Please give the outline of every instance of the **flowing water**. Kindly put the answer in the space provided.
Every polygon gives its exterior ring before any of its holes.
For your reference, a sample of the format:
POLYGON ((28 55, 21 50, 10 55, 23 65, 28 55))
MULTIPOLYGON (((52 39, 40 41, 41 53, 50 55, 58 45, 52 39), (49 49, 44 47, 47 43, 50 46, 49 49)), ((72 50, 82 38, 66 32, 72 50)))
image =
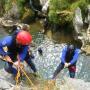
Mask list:
MULTIPOLYGON (((42 25, 38 22, 35 23, 31 25, 31 30, 30 32, 32 33, 34 42, 36 43, 36 47, 31 49, 33 50, 33 52, 35 56, 35 59, 32 61, 34 61, 39 73, 42 78, 49 79, 52 77, 54 71, 59 64, 60 62, 60 57, 62 49, 65 45, 65 42, 64 44, 60 44, 56 43, 56 44, 50 39, 46 37, 48 36, 45 36, 39 31, 42 30, 42 25), (38 50, 39 47, 42 48, 43 52, 43 56, 40 56, 37 50, 38 50)), ((90 82, 90 77, 89 79, 90 75, 90 56, 86 56, 85 54, 81 54, 79 58, 77 63, 77 67, 76 78, 79 78, 90 82)), ((64 69, 59 75, 60 78, 63 78, 63 74, 65 76, 68 76, 69 78, 68 71, 67 69, 64 69)), ((0 29, 0 37, 4 37, 2 36, 6 35, 4 31, 3 32, 1 27, 0 29)), ((4 64, 0 64, 0 68, 4 67, 2 65, 4 64)), ((58 35, 56 38, 59 37, 58 35)), ((0 63, 2 63, 1 61, 0 63)), ((50 34, 51 36, 51 33, 50 34)))

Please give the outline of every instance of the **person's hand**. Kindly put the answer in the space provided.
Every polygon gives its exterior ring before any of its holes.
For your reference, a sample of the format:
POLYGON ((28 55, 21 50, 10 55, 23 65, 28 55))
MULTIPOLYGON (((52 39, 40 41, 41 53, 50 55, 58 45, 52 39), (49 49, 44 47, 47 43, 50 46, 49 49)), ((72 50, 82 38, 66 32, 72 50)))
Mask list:
POLYGON ((71 64, 72 63, 68 63, 68 68, 71 64))
POLYGON ((13 63, 15 64, 13 65, 18 66, 19 64, 19 62, 17 61, 13 63))
POLYGON ((4 58, 6 61, 11 62, 13 61, 11 59, 7 54, 4 58))
POLYGON ((21 69, 24 68, 23 62, 22 64, 20 61, 20 65, 18 61, 16 61, 15 63, 14 61, 13 67, 15 68, 20 67, 21 69))
POLYGON ((23 66, 23 63, 20 62, 20 63, 17 61, 13 63, 15 64, 13 65, 21 67, 23 66))
POLYGON ((66 68, 70 66, 70 63, 65 63, 64 68, 66 68))
POLYGON ((64 66, 64 68, 67 68, 68 67, 68 63, 65 63, 64 66))

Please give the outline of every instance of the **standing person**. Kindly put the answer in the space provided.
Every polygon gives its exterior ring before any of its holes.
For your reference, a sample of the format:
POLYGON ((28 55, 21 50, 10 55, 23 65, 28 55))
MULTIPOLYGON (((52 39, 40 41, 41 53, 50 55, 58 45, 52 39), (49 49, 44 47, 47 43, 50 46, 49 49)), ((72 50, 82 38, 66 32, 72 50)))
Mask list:
POLYGON ((80 40, 76 40, 78 41, 74 42, 80 45, 77 47, 73 44, 70 44, 64 47, 63 52, 62 50, 61 62, 57 68, 54 73, 53 78, 54 79, 60 71, 64 68, 68 68, 70 77, 73 78, 75 77, 76 69, 76 64, 80 53, 80 49, 82 45, 82 42, 80 40))
POLYGON ((13 67, 13 64, 11 63, 9 63, 13 61, 15 66, 16 64, 18 67, 18 60, 17 55, 19 57, 20 61, 21 62, 26 61, 26 62, 32 69, 35 73, 37 72, 36 68, 34 64, 31 60, 30 56, 29 55, 28 48, 30 47, 28 47, 32 40, 32 37, 29 32, 25 31, 21 31, 17 33, 15 37, 15 35, 13 36, 14 35, 10 36, 7 36, 0 40, 0 55, 2 55, 7 61, 7 67, 5 69, 6 71, 16 76, 17 72, 17 69, 13 67), (5 46, 7 49, 7 51, 4 50, 5 46))

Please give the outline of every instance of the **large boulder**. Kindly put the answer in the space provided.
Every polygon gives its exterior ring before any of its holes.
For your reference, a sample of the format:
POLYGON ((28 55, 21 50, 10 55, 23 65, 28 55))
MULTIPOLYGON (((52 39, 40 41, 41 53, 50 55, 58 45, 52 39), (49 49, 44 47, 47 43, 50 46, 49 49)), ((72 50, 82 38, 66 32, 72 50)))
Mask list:
POLYGON ((83 28, 83 22, 82 18, 81 9, 78 7, 75 11, 75 15, 73 21, 73 23, 76 33, 79 34, 83 28))

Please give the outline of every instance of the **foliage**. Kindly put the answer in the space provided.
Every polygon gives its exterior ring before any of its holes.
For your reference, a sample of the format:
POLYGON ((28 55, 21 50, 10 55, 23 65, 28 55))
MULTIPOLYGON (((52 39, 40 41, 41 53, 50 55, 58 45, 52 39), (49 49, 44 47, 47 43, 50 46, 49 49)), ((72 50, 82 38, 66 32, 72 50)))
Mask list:
POLYGON ((86 14, 86 9, 88 4, 90 4, 90 0, 80 0, 76 2, 71 5, 70 7, 72 10, 73 11, 78 7, 80 7, 82 11, 83 18, 85 18, 86 14))
POLYGON ((1 13, 0 11, 0 16, 2 16, 5 10, 4 11, 5 0, 0 0, 0 9, 1 13))
POLYGON ((24 6, 25 0, 17 0, 17 4, 19 11, 21 15, 21 17, 24 13, 24 6))
POLYGON ((49 19, 52 23, 63 23, 63 22, 62 18, 64 17, 59 16, 57 13, 62 11, 63 10, 69 9, 69 4, 68 0, 51 0, 50 2, 49 15, 48 13, 49 19))
POLYGON ((12 5, 12 0, 5 0, 5 12, 6 12, 11 9, 12 5))
POLYGON ((65 25, 65 23, 72 23, 73 17, 74 15, 73 14, 74 10, 78 7, 80 7, 82 11, 83 17, 84 18, 85 13, 87 5, 90 4, 90 0, 50 0, 50 4, 48 18, 49 16, 49 21, 56 24, 57 23, 62 26, 63 25, 65 25))
POLYGON ((48 17, 49 15, 49 20, 53 23, 59 23, 58 16, 55 11, 52 10, 50 11, 48 17))

